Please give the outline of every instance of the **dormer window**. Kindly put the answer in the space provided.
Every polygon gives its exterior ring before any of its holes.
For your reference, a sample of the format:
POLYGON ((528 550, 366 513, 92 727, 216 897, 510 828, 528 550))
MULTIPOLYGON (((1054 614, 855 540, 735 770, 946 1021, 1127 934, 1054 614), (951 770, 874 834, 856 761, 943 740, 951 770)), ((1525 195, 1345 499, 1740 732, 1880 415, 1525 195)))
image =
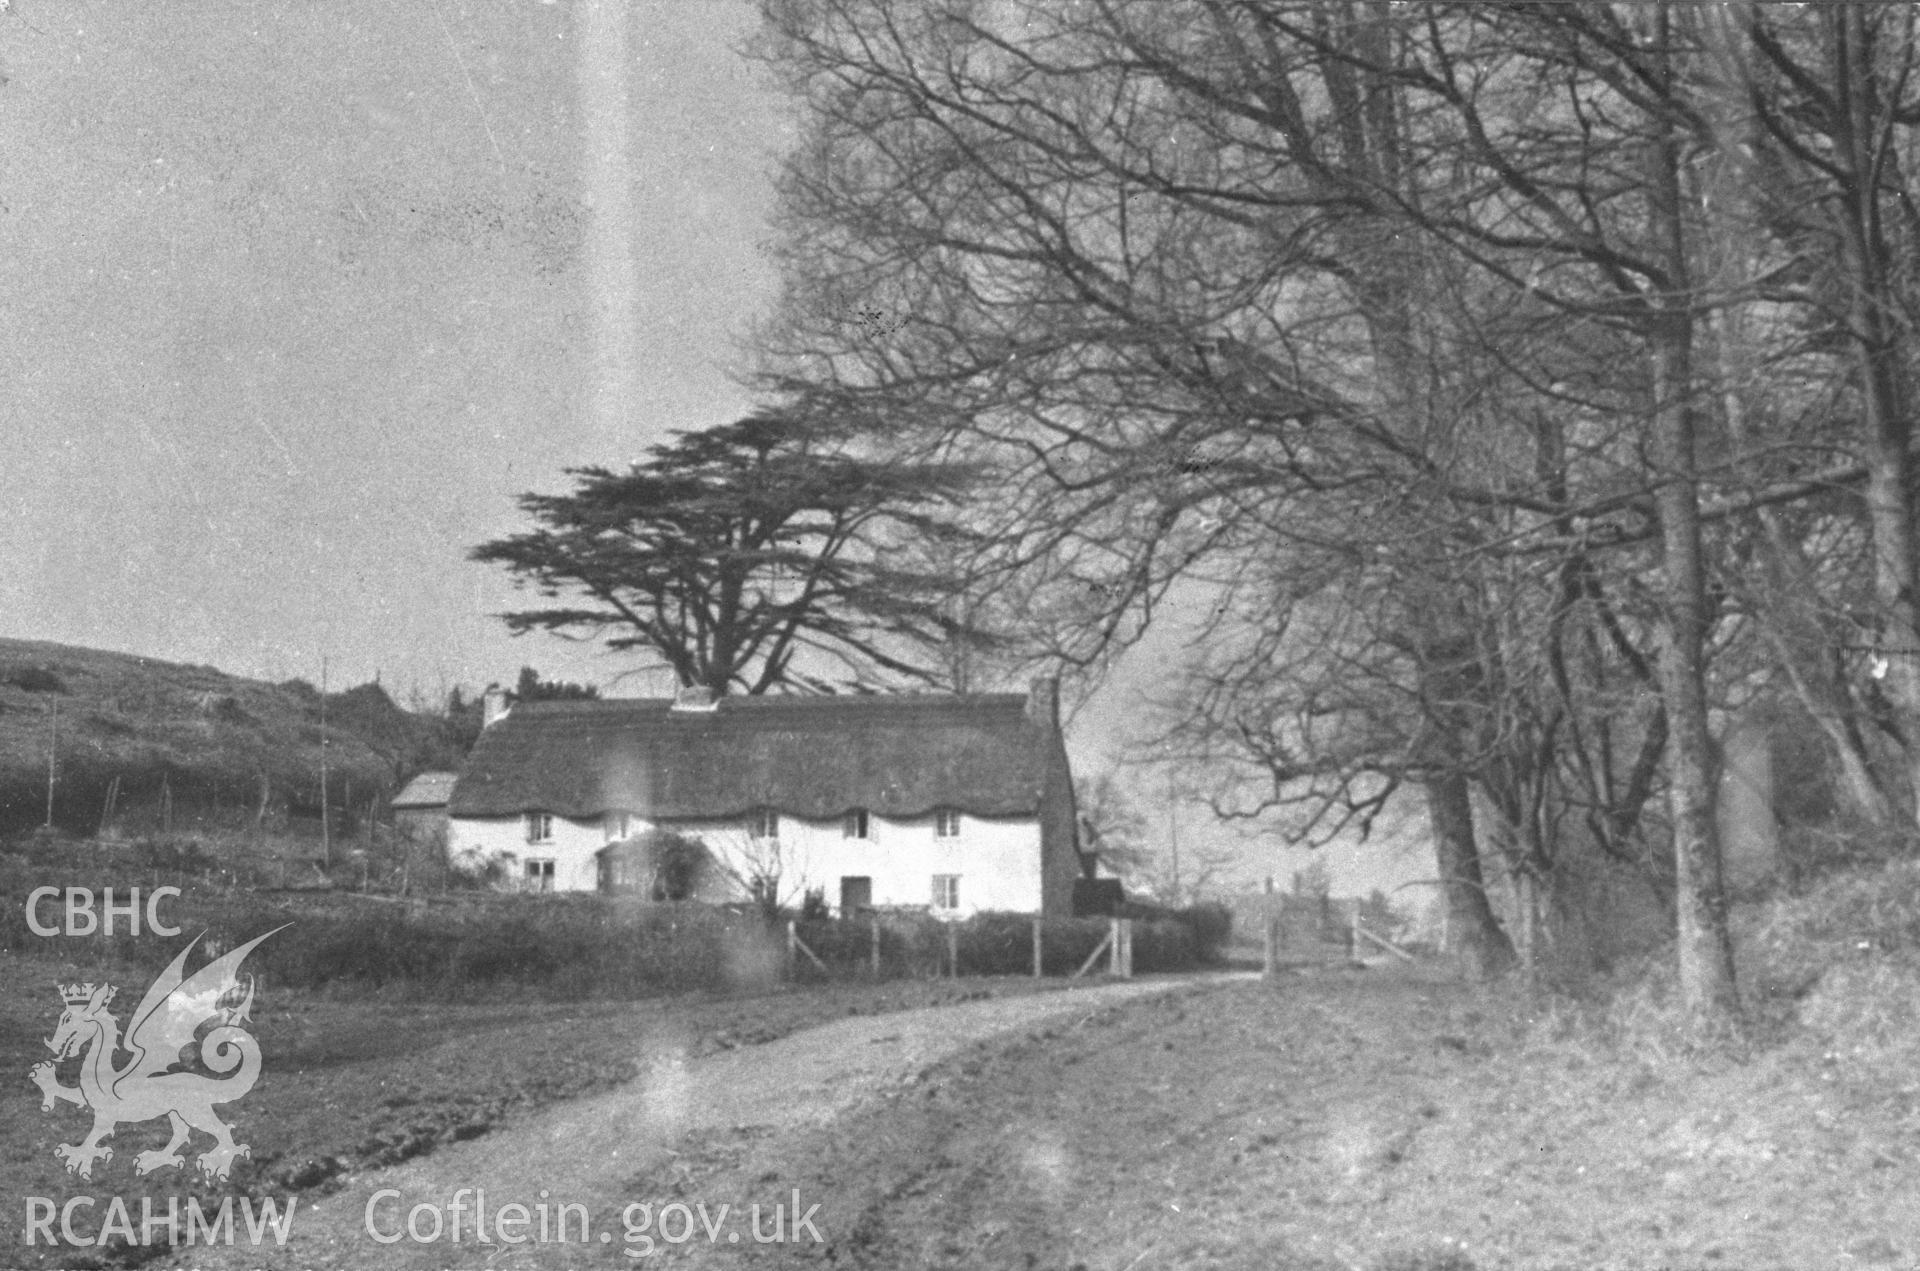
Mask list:
POLYGON ((553 842, 553 819, 550 813, 543 812, 527 812, 524 819, 527 843, 539 844, 553 842))
POLYGON ((764 808, 756 811, 751 818, 751 833, 753 838, 760 840, 778 840, 780 836, 780 819, 777 810, 764 808))
POLYGON ((860 807, 847 812, 843 821, 843 838, 853 840, 866 840, 870 838, 870 819, 868 810, 860 807))
POLYGON ((935 837, 942 839, 954 839, 960 837, 960 813, 955 809, 940 809, 935 812, 935 837))
POLYGON ((605 840, 610 843, 623 841, 632 836, 633 826, 633 818, 631 813, 610 811, 605 814, 604 821, 605 840))

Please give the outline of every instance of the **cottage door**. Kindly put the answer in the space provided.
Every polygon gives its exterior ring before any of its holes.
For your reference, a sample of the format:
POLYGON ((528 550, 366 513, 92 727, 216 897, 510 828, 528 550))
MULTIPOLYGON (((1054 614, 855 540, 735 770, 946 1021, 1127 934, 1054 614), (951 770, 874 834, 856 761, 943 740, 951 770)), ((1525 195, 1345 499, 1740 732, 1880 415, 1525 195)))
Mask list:
POLYGON ((839 915, 844 918, 853 917, 861 911, 872 907, 872 881, 870 877, 860 876, 843 876, 840 881, 840 898, 839 915))

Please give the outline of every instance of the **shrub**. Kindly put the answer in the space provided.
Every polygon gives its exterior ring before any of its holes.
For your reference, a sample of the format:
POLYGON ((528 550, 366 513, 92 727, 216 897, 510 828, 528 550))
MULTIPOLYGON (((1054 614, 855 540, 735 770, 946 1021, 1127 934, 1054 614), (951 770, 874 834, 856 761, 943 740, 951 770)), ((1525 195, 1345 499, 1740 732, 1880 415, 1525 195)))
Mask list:
POLYGON ((1746 1009, 1743 1028, 1725 1031, 1698 1031, 1674 988, 1669 947, 1621 960, 1606 977, 1588 982, 1581 997, 1557 993, 1533 1031, 1537 1046, 1616 1054, 1655 1064, 1688 1055, 1749 1055, 1753 1048, 1794 1040, 1818 1053, 1910 1071, 1920 1050, 1920 860, 1899 860, 1885 866, 1831 874, 1803 893, 1735 906, 1733 917, 1736 970, 1746 1009))
POLYGON ((1827 876, 1865 870, 1905 857, 1911 857, 1920 845, 1911 826, 1864 826, 1831 819, 1813 824, 1788 824, 1781 829, 1780 854, 1789 882, 1806 887, 1827 876))
POLYGON ((1906 859, 1885 866, 1834 874, 1803 894, 1778 899, 1741 913, 1737 943, 1743 955, 1741 973, 1755 982, 1764 995, 1796 998, 1806 993, 1835 964, 1895 954, 1911 957, 1920 949, 1920 861, 1906 859))
POLYGON ((476 848, 466 848, 449 861, 448 882, 450 887, 489 891, 497 888, 512 878, 512 860, 506 852, 484 853, 476 848))
MULTIPOLYGON (((719 990, 765 981, 778 962, 777 946, 756 918, 692 904, 644 904, 597 896, 468 895, 451 903, 399 905, 336 892, 272 900, 250 893, 221 894, 186 876, 160 874, 157 881, 181 886, 184 896, 166 911, 189 938, 206 933, 208 945, 226 949, 268 931, 285 926, 248 958, 248 968, 286 986, 312 988, 341 983, 442 997, 506 990, 532 990, 547 998, 636 997, 697 990, 719 990)), ((63 942, 35 937, 26 926, 24 896, 36 886, 151 886, 155 874, 117 875, 109 871, 51 871, 15 861, 0 867, 0 946, 29 956, 63 957, 63 942)), ((106 961, 123 960, 151 968, 163 965, 181 948, 182 937, 130 936, 122 929, 96 947, 106 961)))
MULTIPOLYGON (((1192 957, 1195 963, 1214 963, 1219 961, 1232 930, 1233 914, 1226 906, 1215 903, 1201 903, 1179 909, 1142 902, 1129 902, 1123 908, 1120 916, 1134 919, 1138 923, 1175 923, 1185 928, 1192 943, 1192 957)), ((1136 927, 1136 968, 1140 955, 1140 934, 1136 927)))
POLYGON ((203 876, 213 871, 219 863, 194 838, 141 838, 133 844, 132 854, 135 864, 142 869, 198 876, 203 876))
POLYGON ((626 903, 606 897, 500 896, 485 901, 411 913, 397 909, 306 917, 261 951, 264 967, 298 986, 319 986, 339 979, 454 994, 503 986, 533 988, 556 997, 629 997, 735 986, 742 977, 735 970, 760 962, 746 946, 767 941, 757 923, 700 905, 626 903))
POLYGON ((1200 903, 1177 912, 1173 917, 1189 929, 1195 944, 1195 954, 1200 961, 1211 963, 1219 961, 1232 933, 1233 913, 1227 906, 1216 903, 1200 903))
POLYGON ((1025 915, 988 912, 974 915, 958 924, 958 949, 960 965, 964 972, 974 974, 1011 975, 1031 972, 1031 917, 1025 915))
POLYGON ((31 692, 47 692, 64 694, 69 691, 63 679, 49 668, 41 666, 15 668, 6 675, 4 682, 14 687, 31 692))
POLYGON ((652 873, 650 896, 654 901, 684 901, 692 898, 713 869, 713 858, 705 844, 698 839, 668 830, 652 829, 633 840, 632 849, 637 859, 651 863, 652 873))

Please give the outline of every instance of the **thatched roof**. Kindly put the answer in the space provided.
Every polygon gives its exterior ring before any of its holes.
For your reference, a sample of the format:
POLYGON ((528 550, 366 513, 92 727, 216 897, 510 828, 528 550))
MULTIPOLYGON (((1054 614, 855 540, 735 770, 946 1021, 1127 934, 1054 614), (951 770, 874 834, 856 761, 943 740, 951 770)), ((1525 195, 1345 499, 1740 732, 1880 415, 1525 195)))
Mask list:
POLYGON ((730 697, 705 710, 674 709, 667 699, 522 704, 482 733, 453 792, 449 812, 456 817, 504 816, 539 810, 580 820, 619 810, 658 820, 734 818, 764 807, 806 819, 828 819, 858 807, 893 816, 919 815, 944 806, 980 816, 1033 815, 1040 806, 1052 721, 1030 718, 1027 698, 1017 695, 927 695, 862 697, 730 697))
POLYGON ((391 807, 399 809, 444 807, 448 803, 453 788, 458 778, 458 773, 431 771, 416 775, 391 801, 391 807))

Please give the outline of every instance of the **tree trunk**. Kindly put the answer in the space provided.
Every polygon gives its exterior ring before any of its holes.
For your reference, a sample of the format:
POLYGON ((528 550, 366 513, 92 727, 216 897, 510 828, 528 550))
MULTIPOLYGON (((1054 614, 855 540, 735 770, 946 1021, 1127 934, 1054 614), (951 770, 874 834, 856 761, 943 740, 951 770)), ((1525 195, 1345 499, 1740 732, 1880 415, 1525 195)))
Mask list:
MULTIPOLYGON (((1713 803, 1713 738, 1707 727, 1707 693, 1701 624, 1704 606, 1699 553, 1699 512, 1692 481, 1692 420, 1684 402, 1664 401, 1654 411, 1664 470, 1659 499, 1667 608, 1667 648, 1661 663, 1661 681, 1667 705, 1668 743, 1667 801, 1674 835, 1674 884, 1680 944, 1680 995, 1693 1017, 1729 1016, 1741 1007, 1734 986, 1734 951, 1726 923, 1726 882, 1720 873, 1720 842, 1713 803)), ((1669 377, 1659 373, 1663 398, 1678 392, 1669 377)), ((1664 348, 1654 358, 1666 364, 1671 353, 1664 348)))
MULTIPOLYGON (((1842 792, 1855 817, 1872 826, 1890 825, 1895 813, 1858 728, 1858 712, 1831 637, 1819 619, 1816 571, 1803 545, 1785 528, 1776 509, 1763 505, 1753 511, 1762 531, 1757 550, 1763 560, 1766 590, 1757 620, 1778 664, 1807 713, 1821 730, 1840 772, 1842 792)), ((1757 379, 1739 354, 1745 343, 1739 309, 1730 307, 1706 318, 1728 435, 1739 449, 1757 449, 1761 440, 1754 437, 1745 396, 1757 379)))
POLYGON ((1476 842, 1468 779, 1458 772, 1444 772, 1429 777, 1424 784, 1432 832, 1445 893, 1449 938, 1471 976, 1486 980, 1511 968, 1516 960, 1513 945, 1498 923, 1488 900, 1476 842))
POLYGON ((1703 1019, 1731 1015, 1738 1009, 1714 802, 1714 776, 1704 681, 1703 619, 1704 595, 1697 496, 1693 468, 1693 422, 1684 398, 1684 347, 1663 344, 1655 352, 1658 401, 1654 423, 1661 470, 1658 503, 1662 527, 1666 646, 1661 663, 1663 694, 1669 727, 1669 804, 1674 845, 1679 977, 1682 998, 1690 1014, 1703 1019))
POLYGON ((1916 615, 1913 486, 1911 429, 1895 337, 1893 280, 1899 272, 1881 223, 1875 92, 1869 38, 1860 4, 1837 4, 1832 7, 1835 94, 1839 98, 1837 149, 1847 172, 1841 186, 1839 235, 1849 296, 1847 318, 1863 412, 1868 458, 1867 503, 1873 541, 1875 591, 1880 610, 1879 648, 1885 660, 1885 679, 1903 731, 1910 812, 1920 820, 1920 615, 1916 615))
MULTIPOLYGON (((1656 255, 1666 276, 1662 292, 1651 295, 1646 331, 1653 363, 1652 453, 1661 531, 1665 650, 1660 664, 1669 735, 1669 801, 1674 847, 1679 979, 1682 1002, 1694 1020, 1705 1023, 1736 1015, 1738 1007, 1714 801, 1714 769, 1705 690, 1705 593, 1698 494, 1692 354, 1691 282, 1682 209, 1679 148, 1672 119, 1655 116, 1653 143, 1648 147, 1650 223, 1658 239, 1656 255)), ((1653 12, 1655 48, 1671 49, 1670 2, 1663 0, 1653 12)))

